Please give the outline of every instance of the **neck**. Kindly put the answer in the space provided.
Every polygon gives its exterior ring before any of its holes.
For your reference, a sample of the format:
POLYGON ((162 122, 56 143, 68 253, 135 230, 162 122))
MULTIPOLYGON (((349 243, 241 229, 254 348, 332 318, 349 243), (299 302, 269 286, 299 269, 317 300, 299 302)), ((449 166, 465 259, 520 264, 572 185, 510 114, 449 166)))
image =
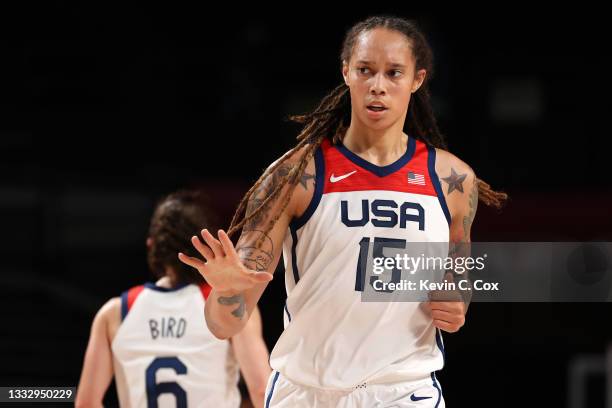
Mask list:
POLYGON ((177 285, 176 284, 176 277, 174 272, 172 268, 170 267, 166 267, 165 274, 165 276, 164 276, 157 281, 155 282, 156 286, 167 288, 172 288, 177 285))
POLYGON ((403 122, 399 121, 390 127, 383 129, 372 129, 359 122, 354 115, 351 120, 351 124, 346 132, 343 143, 348 149, 374 164, 381 166, 393 163, 406 152, 408 137, 403 131, 403 122))

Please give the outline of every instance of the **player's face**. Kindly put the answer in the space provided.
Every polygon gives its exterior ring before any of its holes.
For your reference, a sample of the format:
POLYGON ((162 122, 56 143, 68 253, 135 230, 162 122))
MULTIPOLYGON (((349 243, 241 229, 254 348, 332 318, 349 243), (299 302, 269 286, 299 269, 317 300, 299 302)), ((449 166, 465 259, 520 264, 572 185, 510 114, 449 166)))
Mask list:
POLYGON ((344 62, 342 71, 346 83, 350 89, 353 118, 373 129, 386 129, 401 120, 402 126, 405 119, 411 94, 417 90, 422 84, 426 74, 424 68, 416 72, 416 62, 413 54, 411 41, 399 32, 382 28, 379 28, 362 33, 356 41, 350 61, 344 62))

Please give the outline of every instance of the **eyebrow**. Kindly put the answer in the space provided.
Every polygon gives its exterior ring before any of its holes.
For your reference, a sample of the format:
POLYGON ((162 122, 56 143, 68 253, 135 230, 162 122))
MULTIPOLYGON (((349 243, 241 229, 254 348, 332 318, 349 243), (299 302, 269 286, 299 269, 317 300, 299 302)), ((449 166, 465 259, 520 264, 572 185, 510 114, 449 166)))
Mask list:
MULTIPOLYGON (((398 63, 392 63, 390 64, 392 68, 405 68, 405 65, 398 63)), ((363 60, 359 60, 358 59, 357 64, 364 64, 368 65, 373 63, 371 61, 363 60)))

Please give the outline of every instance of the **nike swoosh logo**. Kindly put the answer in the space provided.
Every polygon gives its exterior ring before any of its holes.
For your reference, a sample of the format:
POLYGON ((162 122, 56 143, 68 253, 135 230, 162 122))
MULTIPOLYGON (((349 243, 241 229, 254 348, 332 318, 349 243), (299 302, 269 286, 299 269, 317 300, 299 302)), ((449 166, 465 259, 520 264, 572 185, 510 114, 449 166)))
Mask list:
POLYGON ((410 398, 411 401, 418 401, 433 398, 431 397, 418 397, 414 394, 412 394, 410 398))
POLYGON ((355 173, 356 173, 356 170, 355 170, 351 172, 337 177, 336 178, 332 172, 332 175, 330 177, 330 181, 331 183, 335 183, 344 179, 350 176, 355 173))

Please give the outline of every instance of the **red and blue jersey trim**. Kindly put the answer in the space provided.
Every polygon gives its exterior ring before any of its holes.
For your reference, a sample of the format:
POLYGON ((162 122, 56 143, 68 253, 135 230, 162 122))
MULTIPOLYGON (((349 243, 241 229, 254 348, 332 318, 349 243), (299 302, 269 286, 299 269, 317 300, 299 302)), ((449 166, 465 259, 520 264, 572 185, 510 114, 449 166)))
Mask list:
POLYGON ((323 184, 322 194, 341 192, 381 190, 410 193, 437 197, 449 226, 451 222, 451 216, 435 169, 436 157, 436 149, 419 140, 410 137, 405 154, 392 164, 385 166, 377 166, 365 160, 349 150, 342 144, 334 145, 327 139, 322 142, 323 162, 324 174, 322 178, 323 184), (423 183, 409 183, 408 180, 410 175, 419 177, 423 183), (332 177, 337 178, 352 173, 340 182, 331 183, 332 177))
POLYGON ((447 220, 449 228, 451 224, 451 217, 449 209, 444 195, 441 186, 439 179, 435 170, 436 154, 436 150, 434 147, 428 146, 429 153, 428 154, 428 172, 434 188, 442 209, 447 220))
POLYGON ((437 196, 433 181, 438 177, 433 177, 429 170, 428 161, 431 152, 426 144, 413 138, 409 138, 407 149, 404 155, 395 162, 386 166, 377 166, 365 160, 349 150, 343 145, 332 145, 329 140, 324 140, 322 144, 325 168, 323 194, 338 192, 381 190, 411 193, 424 195, 437 196), (409 173, 416 174, 423 177, 423 184, 408 183, 409 173), (355 173, 339 182, 331 183, 331 177, 337 178, 353 172, 355 173))
MULTIPOLYGON (((436 155, 436 149, 410 136, 405 153, 395 162, 386 166, 377 166, 360 157, 348 149, 342 144, 335 145, 328 139, 324 139, 315 153, 315 191, 309 205, 303 215, 293 220, 290 224, 290 228, 293 234, 306 224, 315 211, 323 194, 338 192, 381 190, 410 193, 437 197, 449 225, 451 221, 450 213, 435 169, 436 155), (408 183, 410 173, 422 178, 423 183, 408 183), (351 173, 355 173, 333 184, 330 180, 332 176, 336 178, 351 173)), ((296 281, 299 279, 297 274, 296 281)))
MULTIPOLYGON (((157 286, 151 282, 147 282, 147 283, 133 287, 125 291, 121 295, 121 319, 123 321, 131 309, 136 300, 141 293, 146 288, 161 292, 174 292, 188 286, 188 284, 182 284, 172 288, 166 288, 157 286)), ((207 300, 212 288, 212 287, 205 282, 198 286, 204 299, 207 300)))
POLYGON ((123 321, 139 295, 141 294, 145 287, 145 285, 140 285, 131 288, 123 292, 121 296, 121 317, 122 321, 123 321))

